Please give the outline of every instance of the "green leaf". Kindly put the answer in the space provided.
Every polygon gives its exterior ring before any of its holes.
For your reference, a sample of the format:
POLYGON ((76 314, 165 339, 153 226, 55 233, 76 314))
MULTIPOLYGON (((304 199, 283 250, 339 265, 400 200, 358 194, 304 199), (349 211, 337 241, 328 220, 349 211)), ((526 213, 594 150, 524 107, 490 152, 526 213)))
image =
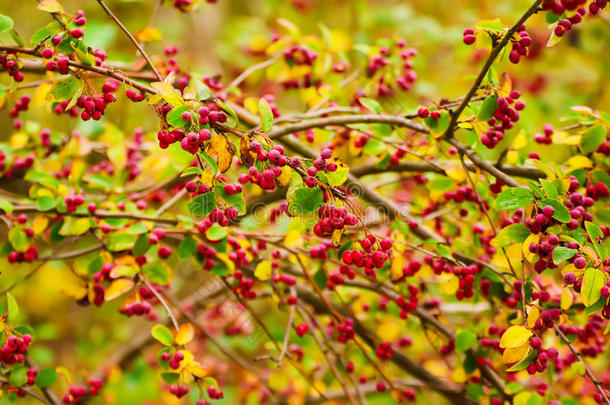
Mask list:
POLYGON ((37 386, 41 388, 45 388, 49 387, 56 381, 57 377, 57 373, 55 369, 50 368, 48 369, 44 369, 39 371, 36 376, 35 382, 37 386))
POLYGON ((174 339, 172 332, 166 326, 161 324, 157 324, 152 327, 151 332, 151 336, 162 344, 166 346, 172 346, 174 339))
POLYGON ((602 255, 602 249, 597 239, 602 240, 603 238, 603 233, 598 225, 592 223, 587 221, 585 224, 585 228, 593 244, 595 250, 600 258, 605 259, 604 255, 602 255))
POLYGON ((547 196, 552 199, 556 199, 558 197, 558 193, 557 189, 554 184, 550 181, 544 179, 540 180, 540 181, 545 191, 547 196))
POLYGON ((56 102, 66 101, 71 99, 77 92, 81 88, 83 84, 82 80, 74 76, 70 76, 70 77, 64 80, 55 83, 48 93, 47 98, 49 101, 56 102))
POLYGON ((18 317, 20 312, 18 304, 13 295, 9 292, 6 293, 7 301, 7 321, 11 322, 15 322, 16 321, 18 317))
POLYGON ((301 215, 310 213, 318 209, 323 204, 323 192, 318 188, 303 187, 296 190, 291 198, 289 208, 289 212, 293 215, 301 215))
POLYGON ((581 139, 580 146, 583 153, 590 153, 595 151, 603 143, 606 138, 607 130, 604 124, 600 124, 592 127, 585 132, 581 139))
POLYGON ((480 28, 488 31, 499 32, 504 32, 505 28, 504 25, 499 18, 497 18, 493 20, 484 20, 479 22, 478 25, 480 28))
POLYGON ((187 122, 182 119, 182 114, 189 111, 189 108, 186 106, 181 106, 171 110, 167 115, 166 118, 167 123, 173 127, 178 128, 183 128, 186 126, 187 122))
POLYGON ((497 93, 493 93, 485 99, 481 106, 481 108, 477 116, 477 120, 482 121, 486 121, 490 120, 493 116, 498 107, 497 103, 498 97, 497 93))
POLYGON ((500 248, 505 247, 513 243, 523 243, 527 238, 531 234, 529 230, 524 224, 520 223, 516 223, 507 226, 502 229, 494 238, 491 243, 493 247, 500 248))
POLYGON ((16 227, 12 227, 9 232, 8 237, 11 244, 16 251, 21 252, 25 252, 29 246, 29 242, 27 236, 24 231, 20 228, 16 227))
POLYGON ((216 195, 221 197, 229 206, 235 207, 240 215, 245 214, 246 210, 246 205, 244 196, 244 192, 232 194, 234 195, 229 195, 224 191, 224 187, 216 187, 216 195))
POLYGON ((127 233, 134 235, 139 235, 148 232, 148 228, 141 222, 137 222, 133 224, 127 229, 127 233))
POLYGON ((2 14, 0 14, 0 34, 5 32, 13 28, 14 24, 12 18, 2 14))
POLYGON ((53 29, 50 28, 50 24, 46 26, 39 29, 35 31, 30 40, 30 41, 32 45, 38 45, 44 39, 51 36, 52 35, 56 32, 57 32, 57 28, 53 29))
POLYGON ((106 191, 112 190, 113 185, 113 181, 110 177, 97 173, 87 175, 83 180, 88 183, 92 188, 100 188, 106 191))
POLYGON ((53 190, 57 190, 59 183, 57 179, 53 176, 47 173, 35 171, 28 171, 25 177, 25 180, 41 184, 42 185, 53 190))
POLYGON ((76 235, 81 235, 88 231, 91 226, 91 219, 87 217, 73 217, 71 216, 66 218, 64 223, 58 233, 63 236, 76 235))
POLYGON ((181 177, 196 175, 200 175, 203 172, 200 167, 196 166, 194 166, 186 169, 180 176, 181 177))
POLYGON ((42 196, 37 199, 37 206, 40 211, 47 211, 51 210, 55 208, 57 204, 57 200, 53 197, 44 195, 46 196, 42 196))
POLYGON ((559 264, 562 262, 571 258, 576 254, 577 250, 575 249, 568 248, 562 247, 554 247, 553 252, 552 259, 555 264, 559 264))
POLYGON ((570 222, 571 218, 569 211, 564 204, 557 200, 553 199, 541 199, 540 203, 542 207, 547 206, 552 206, 555 210, 554 215, 551 217, 560 222, 565 223, 570 222))
POLYGON ((226 228, 217 224, 216 224, 208 228, 208 229, 205 234, 207 239, 211 241, 217 241, 225 238, 228 234, 226 228))
POLYGON ((9 384, 13 386, 18 387, 22 386, 26 384, 28 380, 27 373, 28 368, 26 367, 19 367, 12 370, 11 370, 9 378, 9 384))
POLYGON ((146 264, 142 267, 142 272, 145 277, 156 284, 162 285, 166 285, 170 283, 173 276, 170 268, 163 261, 159 260, 155 260, 146 264))
POLYGON ((326 289, 328 280, 326 274, 321 267, 315 274, 314 273, 313 279, 321 290, 322 290, 326 289))
POLYGON ((526 369, 531 363, 533 363, 538 356, 538 351, 536 350, 532 350, 532 352, 525 358, 519 362, 507 369, 508 372, 514 372, 526 369))
POLYGON ((474 344, 477 340, 477 335, 473 332, 469 330, 463 330, 457 334, 455 338, 455 344, 456 350, 463 353, 467 351, 472 348, 474 344))
POLYGON ((6 213, 10 213, 9 214, 13 212, 13 205, 10 201, 0 198, 0 210, 1 210, 6 213))
POLYGON ((454 185, 454 181, 450 177, 440 176, 433 179, 428 182, 428 187, 430 190, 439 191, 443 191, 451 189, 454 185))
POLYGON ((138 237, 133 247, 132 252, 134 256, 141 256, 145 254, 149 250, 151 246, 148 240, 148 236, 145 234, 143 234, 138 237))
POLYGON ((597 302, 601 296, 601 289, 606 283, 606 277, 604 272, 596 268, 588 268, 585 272, 582 284, 581 291, 581 296, 584 305, 588 307, 591 306, 597 302))
POLYGON ((347 179, 349 172, 349 168, 345 167, 338 167, 336 171, 332 172, 326 172, 326 178, 328 185, 332 187, 336 187, 344 184, 347 179))
POLYGON ((379 155, 387 151, 387 147, 385 143, 378 139, 374 138, 369 138, 363 148, 363 153, 373 156, 379 155))
POLYGON ((189 237, 188 237, 181 241, 178 250, 179 257, 182 259, 185 259, 191 256, 196 249, 197 247, 197 243, 193 238, 189 237))
POLYGON ((198 100, 206 100, 210 98, 211 94, 211 92, 209 88, 206 84, 199 80, 194 80, 193 79, 192 84, 195 88, 196 92, 196 96, 198 100))
POLYGON ((107 246, 109 251, 119 251, 131 249, 134 245, 137 238, 136 235, 132 235, 127 233, 116 232, 109 235, 107 246))
POLYGON ((216 197, 215 193, 210 191, 203 194, 198 195, 189 201, 188 208, 189 214, 193 216, 200 217, 208 215, 217 205, 216 197))
POLYGON ((167 372, 163 372, 165 373, 161 373, 161 378, 168 384, 174 384, 178 382, 179 380, 180 375, 179 373, 167 372))
POLYGON ((517 187, 514 187, 503 190, 498 196, 495 202, 496 208, 499 210, 512 210, 524 207, 534 202, 535 198, 533 192, 529 189, 517 187))
POLYGON ((431 117, 426 118, 424 121, 426 125, 430 130, 433 137, 437 137, 445 133, 448 128, 450 123, 450 119, 449 114, 446 110, 440 110, 440 116, 437 120, 431 117))
POLYGON ((214 100, 214 102, 224 110, 229 116, 232 120, 228 120, 226 124, 228 126, 232 128, 237 126, 239 120, 234 110, 228 105, 222 101, 218 99, 214 100))
POLYGON ((261 128, 263 132, 267 132, 271 129, 273 122, 273 114, 271 109, 266 99, 261 97, 258 104, 258 109, 260 118, 260 122, 261 128))
POLYGON ((382 108, 378 101, 375 100, 370 98, 369 98, 362 97, 358 99, 358 101, 369 110, 377 114, 381 114, 382 110, 382 108))
POLYGON ((214 173, 218 173, 218 166, 215 160, 211 157, 204 151, 200 151, 199 154, 202 158, 210 167, 214 173))

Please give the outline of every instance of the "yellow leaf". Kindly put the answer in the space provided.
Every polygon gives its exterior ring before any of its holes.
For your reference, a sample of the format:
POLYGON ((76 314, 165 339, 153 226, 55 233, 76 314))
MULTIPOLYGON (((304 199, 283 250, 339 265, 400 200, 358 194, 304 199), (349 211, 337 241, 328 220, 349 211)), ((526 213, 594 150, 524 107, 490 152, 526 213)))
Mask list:
POLYGON ((346 227, 342 227, 344 228, 334 230, 332 236, 331 240, 334 247, 336 248, 340 248, 341 246, 341 239, 346 227))
POLYGON ((403 268, 406 263, 406 261, 402 254, 397 254, 392 257, 390 269, 390 275, 392 281, 397 281, 403 277, 403 268))
POLYGON ((235 153, 235 147, 225 136, 221 134, 218 134, 212 138, 208 145, 207 153, 211 156, 216 156, 218 159, 218 166, 219 170, 223 173, 227 171, 231 167, 232 159, 235 153))
POLYGON ((108 301, 116 298, 132 289, 135 283, 130 279, 123 278, 113 281, 106 291, 105 296, 105 300, 108 301))
POLYGON ((49 220, 46 216, 39 215, 34 218, 32 225, 32 229, 36 235, 44 232, 49 222, 49 220))
POLYGON ((526 136, 523 132, 521 132, 513 139, 511 147, 516 150, 521 149, 528 145, 528 140, 526 136))
POLYGON ((451 378, 454 382, 459 383, 464 383, 467 379, 467 375, 463 367, 456 367, 453 372, 451 378))
POLYGON ((562 291, 560 305, 562 310, 567 311, 572 305, 574 301, 574 297, 571 292, 567 289, 564 288, 562 291))
POLYGON ((269 260, 264 260, 260 262, 257 264, 254 274, 259 280, 264 281, 268 280, 270 278, 272 271, 271 261, 269 260))
POLYGON ((228 274, 233 274, 234 270, 235 270, 235 263, 231 260, 229 259, 227 254, 225 253, 217 253, 216 257, 222 261, 227 265, 228 269, 228 274))
POLYGON ((184 105, 184 101, 182 97, 180 92, 171 85, 173 84, 163 81, 165 82, 155 82, 150 85, 155 89, 159 91, 159 96, 163 99, 174 108, 184 105))
POLYGON ((62 293, 77 300, 81 300, 83 298, 87 295, 87 289, 84 285, 71 283, 66 283, 61 290, 62 293))
POLYGON ((531 243, 537 243, 540 239, 540 235, 538 234, 530 234, 523 243, 522 246, 523 254, 525 258, 528 262, 533 263, 536 258, 536 254, 529 251, 529 247, 531 243))
POLYGON ((206 168, 200 176, 200 182, 209 186, 210 187, 212 186, 215 175, 209 168, 206 168))
POLYGON ((502 348, 513 348, 521 346, 527 342, 529 338, 533 335, 532 331, 523 326, 517 325, 516 326, 512 326, 506 330, 506 332, 502 335, 499 346, 502 348))
POLYGON ((192 341, 195 331, 194 326, 190 323, 186 323, 181 325, 176 335, 175 340, 176 344, 181 345, 185 345, 192 341))
POLYGON ((519 154, 517 151, 511 150, 512 151, 508 151, 506 155, 506 159, 507 163, 512 164, 514 164, 518 162, 519 158, 519 154))
POLYGON ((302 234, 299 230, 293 229, 287 232, 283 243, 285 246, 290 248, 297 247, 302 245, 303 241, 301 236, 302 234))
POLYGON ((466 174, 463 168, 459 167, 450 167, 445 170, 445 171, 448 176, 453 179, 459 181, 464 181, 466 178, 466 174))
POLYGON ((584 156, 572 156, 566 163, 566 165, 572 169, 585 168, 589 168, 593 166, 593 164, 591 160, 584 156))
POLYGON ((532 349, 527 341, 526 343, 518 347, 510 348, 505 349, 502 356, 503 362, 506 364, 516 363, 520 361, 526 357, 530 353, 532 349))
POLYGON ((38 86, 35 91, 33 95, 31 105, 36 107, 45 106, 47 102, 46 98, 48 93, 53 86, 50 82, 45 82, 38 86))
POLYGON ((580 143, 582 136, 580 135, 571 135, 564 131, 558 131, 558 130, 554 132, 553 137, 553 144, 577 145, 580 143))
POLYGON ((534 327, 537 320, 539 319, 540 315, 540 310, 536 307, 531 307, 528 313, 527 320, 527 324, 529 328, 533 328, 534 327))
POLYGON ((12 149, 20 149, 24 148, 27 144, 29 140, 29 136, 27 134, 19 132, 12 135, 10 139, 10 145, 12 149))
POLYGON ((195 376, 199 378, 203 378, 207 376, 208 372, 204 369, 202 367, 199 362, 193 361, 186 367, 186 370, 195 376))
POLYGON ((276 178, 280 185, 284 187, 285 186, 287 186, 290 182, 290 181, 292 174, 292 169, 288 166, 283 166, 281 169, 281 175, 276 178))
POLYGON ((134 34, 137 40, 143 42, 158 41, 162 39, 162 35, 161 31, 154 27, 147 27, 138 31, 134 34))
POLYGON ((64 11, 64 10, 61 4, 56 0, 41 0, 38 5, 37 7, 39 10, 46 11, 52 13, 60 13, 64 11))
POLYGON ((451 273, 444 273, 439 276, 439 280, 440 284, 439 287, 442 294, 449 295, 453 295, 458 290, 459 286, 459 281, 458 277, 451 273))

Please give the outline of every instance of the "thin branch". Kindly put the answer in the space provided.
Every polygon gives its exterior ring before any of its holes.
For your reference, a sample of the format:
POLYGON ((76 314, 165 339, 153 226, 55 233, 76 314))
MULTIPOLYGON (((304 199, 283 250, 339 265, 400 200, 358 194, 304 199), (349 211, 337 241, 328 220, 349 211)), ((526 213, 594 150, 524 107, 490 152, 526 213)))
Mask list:
POLYGON ((141 278, 142 282, 144 283, 160 302, 167 312, 169 317, 171 320, 176 331, 178 331, 180 327, 171 309, 163 297, 159 292, 157 292, 155 288, 143 278, 141 278))
POLYGON ((496 46, 493 47, 489 56, 470 89, 457 108, 452 115, 450 124, 444 135, 446 139, 452 138, 456 127, 457 121, 459 117, 478 90, 480 86, 492 65, 501 52, 506 46, 514 35, 525 21, 539 10, 539 7, 543 0, 536 0, 530 8, 525 13, 508 31, 496 46))
POLYGON ((59 215, 67 216, 86 217, 91 216, 101 218, 122 218, 161 223, 171 225, 175 225, 178 223, 178 219, 168 218, 164 218, 156 216, 126 212, 107 211, 101 210, 96 210, 94 214, 90 214, 89 212, 83 212, 61 213, 56 210, 45 211, 41 211, 35 206, 27 206, 18 206, 14 207, 13 212, 19 212, 23 213, 34 212, 43 212, 48 213, 50 212, 59 215))
POLYGON ((580 354, 572 344, 565 334, 561 331, 557 325, 554 325, 553 327, 555 331, 562 341, 567 344, 568 347, 577 360, 584 366, 587 375, 598 391, 607 405, 610 405, 610 400, 602 387, 602 383, 596 378, 591 370, 580 354))
POLYGON ((112 12, 106 5, 102 0, 97 0, 97 1, 107 14, 120 28, 128 37, 149 65, 154 73, 158 81, 163 81, 163 78, 157 70, 150 58, 138 42, 129 31, 112 12))
POLYGON ((366 123, 379 123, 408 128, 421 133, 429 133, 428 128, 423 125, 399 116, 385 115, 374 115, 357 114, 353 115, 334 116, 310 120, 288 125, 271 131, 267 134, 270 139, 277 139, 289 134, 313 128, 319 128, 329 126, 344 126, 349 124, 366 123))
POLYGON ((283 359, 286 354, 288 348, 289 340, 295 313, 295 305, 290 305, 289 316, 288 321, 286 325, 285 334, 284 338, 283 345, 277 360, 278 366, 280 366, 283 359))
POLYGON ((229 84, 228 88, 236 87, 251 74, 256 71, 270 66, 278 60, 280 56, 277 55, 267 60, 262 62, 251 66, 243 72, 237 77, 229 84))

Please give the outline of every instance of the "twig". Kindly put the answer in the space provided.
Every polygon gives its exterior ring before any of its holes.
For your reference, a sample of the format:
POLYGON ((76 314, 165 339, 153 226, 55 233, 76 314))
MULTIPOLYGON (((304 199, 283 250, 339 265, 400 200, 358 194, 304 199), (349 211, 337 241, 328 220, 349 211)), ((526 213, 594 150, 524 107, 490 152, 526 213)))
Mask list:
POLYGON ((102 0, 97 0, 97 1, 107 14, 120 28, 128 37, 146 61, 150 66, 156 77, 159 81, 163 81, 163 78, 158 71, 147 54, 138 42, 129 31, 112 12, 106 5, 102 0))
POLYGON ((539 7, 543 0, 536 0, 530 8, 525 13, 508 31, 496 46, 493 47, 489 56, 470 89, 457 108, 453 113, 451 119, 449 126, 444 135, 446 139, 452 138, 454 133, 457 122, 457 120, 479 88, 481 84, 495 60, 517 31, 522 24, 531 16, 537 12, 539 7))
POLYGON ((168 315, 172 322, 174 327, 175 327, 176 331, 178 331, 180 327, 171 309, 161 294, 160 295, 153 286, 147 281, 143 278, 141 278, 142 282, 144 283, 160 302, 168 313, 168 315))
POLYGON ((606 404, 610 405, 610 400, 601 386, 602 384, 599 380, 598 381, 589 367, 583 359, 581 355, 571 343, 565 334, 561 331, 557 325, 554 325, 553 327, 558 336, 565 342, 572 353, 579 361, 584 367, 587 375, 598 391, 606 404))
POLYGON ((286 354, 289 342, 290 335, 294 318, 295 310, 295 305, 290 305, 289 316, 288 323, 287 321, 283 345, 277 360, 278 366, 280 366, 283 359, 286 354))

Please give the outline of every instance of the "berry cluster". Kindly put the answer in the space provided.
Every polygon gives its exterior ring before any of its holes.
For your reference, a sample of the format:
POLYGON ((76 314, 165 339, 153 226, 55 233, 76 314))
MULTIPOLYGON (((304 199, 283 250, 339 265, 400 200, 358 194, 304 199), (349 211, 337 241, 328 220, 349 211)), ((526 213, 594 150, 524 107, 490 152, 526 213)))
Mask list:
POLYGON ((235 284, 232 288, 233 292, 239 295, 245 299, 254 299, 257 297, 257 293, 253 289, 255 280, 244 276, 242 271, 238 269, 234 273, 234 282, 235 284))
POLYGON ((488 122, 491 128, 481 136, 481 141, 487 148, 492 149, 503 139, 506 130, 511 129, 515 123, 519 120, 520 116, 519 111, 522 111, 526 106, 523 101, 517 101, 521 95, 519 91, 514 90, 510 92, 509 97, 497 97, 497 107, 492 118, 488 122))
POLYGON ((417 295, 419 292, 419 288, 413 284, 409 284, 408 288, 410 295, 409 300, 405 299, 402 295, 398 297, 395 302, 400 309, 400 313, 399 315, 401 319, 406 319, 409 313, 413 311, 417 306, 419 302, 419 299, 417 295))
POLYGON ((365 273, 370 277, 375 278, 375 268, 381 269, 389 259, 388 251, 392 248, 392 241, 389 239, 384 239, 377 243, 377 240, 373 235, 369 234, 359 242, 362 249, 349 249, 344 251, 342 255, 342 261, 346 264, 365 268, 365 273))
POLYGON ((19 62, 15 53, 11 52, 1 53, 0 51, 0 65, 3 69, 7 71, 10 76, 17 82, 22 82, 24 79, 24 75, 19 69, 19 62))
POLYGON ((352 226, 356 225, 358 219, 355 215, 348 213, 346 209, 342 207, 341 208, 330 205, 323 205, 318 210, 318 217, 320 220, 314 225, 313 232, 318 236, 332 235, 333 231, 342 229, 346 226, 352 226))
POLYGON ((2 347, 0 355, 1 356, 0 360, 5 364, 10 365, 18 363, 23 363, 25 359, 25 355, 32 340, 32 336, 29 334, 25 334, 20 337, 15 335, 11 334, 7 339, 5 344, 2 347))
MULTIPOLYGON (((411 48, 405 49, 406 45, 406 41, 400 38, 395 43, 399 57, 396 63, 401 63, 401 70, 400 74, 396 74, 397 78, 395 80, 399 88, 405 91, 410 91, 417 78, 417 74, 413 69, 413 65, 409 58, 417 56, 418 52, 415 48, 411 48)), ((386 46, 382 46, 377 54, 370 57, 367 66, 367 74, 370 78, 390 64, 393 49, 391 49, 386 46)), ((389 78, 394 76, 381 74, 377 80, 377 95, 381 97, 388 96, 392 93, 392 86, 389 82, 389 78)))
POLYGON ((62 402, 66 404, 75 404, 79 403, 88 395, 96 396, 99 392, 103 385, 103 380, 87 380, 88 387, 82 386, 71 386, 68 393, 64 395, 62 402))
POLYGON ((22 111, 27 111, 29 108, 29 104, 31 100, 30 96, 28 95, 22 95, 11 110, 10 112, 10 116, 13 117, 18 117, 19 113, 22 111))
POLYGON ((543 133, 536 133, 534 138, 535 142, 539 143, 540 144, 551 144, 552 142, 551 135, 553 135, 554 131, 554 130, 551 124, 546 124, 542 126, 543 133))

